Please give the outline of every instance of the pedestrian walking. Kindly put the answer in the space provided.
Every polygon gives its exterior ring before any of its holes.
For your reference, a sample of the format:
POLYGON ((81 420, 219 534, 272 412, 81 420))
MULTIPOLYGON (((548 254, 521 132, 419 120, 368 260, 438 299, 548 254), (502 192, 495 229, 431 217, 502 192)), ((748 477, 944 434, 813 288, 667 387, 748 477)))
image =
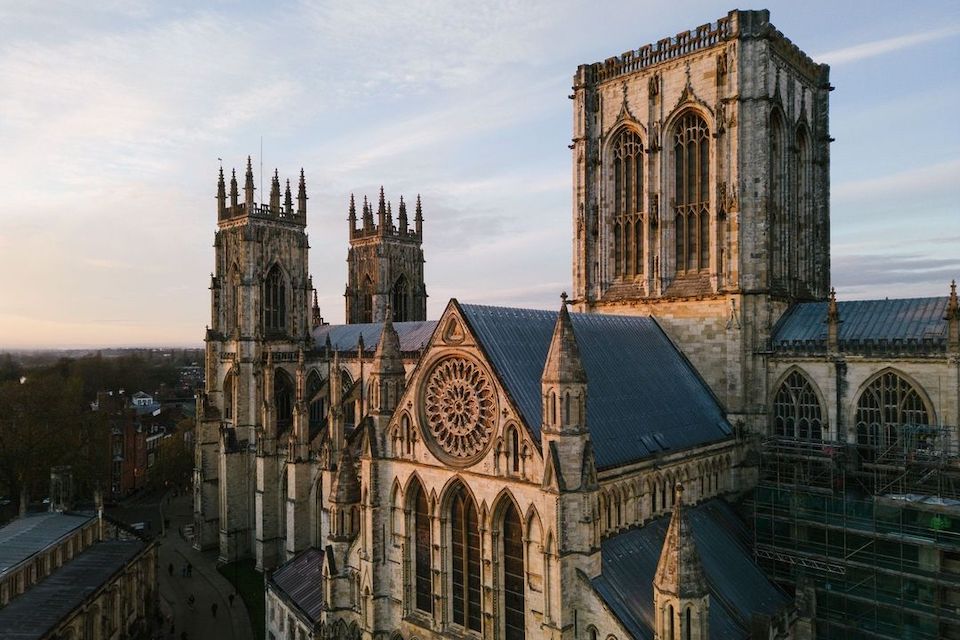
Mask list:
POLYGON ((230 607, 232 607, 234 602, 235 596, 235 594, 231 592, 228 597, 228 599, 230 607))
POLYGON ((211 609, 212 617, 215 618, 217 613, 218 606, 219 605, 215 602, 211 604, 211 609))
POLYGON ((173 563, 171 561, 168 566, 168 573, 170 577, 172 577, 174 569, 173 563))
POLYGON ((187 601, 189 607, 192 611, 194 608, 195 602, 195 598, 193 594, 190 594, 187 601))
POLYGON ((192 577, 192 565, 189 561, 187 564, 187 575, 188 577, 192 577))

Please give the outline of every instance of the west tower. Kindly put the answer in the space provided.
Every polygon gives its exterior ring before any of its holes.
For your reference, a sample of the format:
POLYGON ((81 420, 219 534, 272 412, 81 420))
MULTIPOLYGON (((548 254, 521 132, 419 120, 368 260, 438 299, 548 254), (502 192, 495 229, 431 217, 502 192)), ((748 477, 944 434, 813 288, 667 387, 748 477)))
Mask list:
POLYGON ((350 199, 348 216, 350 245, 348 256, 348 280, 345 293, 347 323, 382 323, 389 308, 392 314, 392 321, 426 321, 426 292, 423 273, 422 226, 423 221, 420 197, 416 199, 413 228, 409 224, 406 202, 400 197, 396 225, 394 221, 391 202, 386 201, 382 186, 374 213, 374 205, 364 198, 361 208, 361 219, 358 226, 356 203, 353 194, 350 199))
POLYGON ((305 232, 307 204, 305 177, 301 169, 295 197, 288 179, 282 189, 278 172, 273 172, 268 203, 256 203, 252 163, 248 157, 242 199, 234 170, 228 188, 221 168, 217 188, 217 230, 215 234, 215 270, 211 280, 211 322, 206 335, 206 382, 198 410, 199 440, 196 451, 195 510, 196 545, 204 549, 219 545, 222 560, 230 561, 255 552, 259 566, 273 566, 280 550, 285 497, 279 489, 279 475, 288 454, 293 461, 302 458, 308 435, 303 389, 303 351, 311 349, 310 336, 312 283, 308 274, 308 240, 305 232))
POLYGON ((763 410, 749 401, 746 390, 764 387, 757 354, 764 351, 774 322, 793 301, 825 299, 829 289, 829 67, 815 63, 769 23, 769 11, 733 11, 719 20, 595 64, 581 65, 574 76, 573 199, 573 277, 576 306, 581 310, 655 315, 681 345, 732 413, 749 415, 763 410))

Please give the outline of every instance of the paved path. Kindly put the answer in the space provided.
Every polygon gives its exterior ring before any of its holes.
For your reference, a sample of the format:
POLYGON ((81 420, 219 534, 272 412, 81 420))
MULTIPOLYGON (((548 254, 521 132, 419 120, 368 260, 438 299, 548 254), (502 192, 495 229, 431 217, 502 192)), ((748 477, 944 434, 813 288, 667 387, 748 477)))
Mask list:
POLYGON ((153 532, 160 542, 158 566, 161 610, 168 619, 161 638, 180 640, 183 632, 187 633, 187 640, 254 640, 247 609, 238 594, 231 608, 228 597, 234 591, 232 585, 216 570, 216 554, 196 552, 182 534, 183 528, 192 523, 192 513, 189 495, 176 498, 124 506, 115 515, 125 520, 138 516, 142 522, 148 518, 147 511, 152 511, 153 532), (183 577, 181 572, 188 562, 192 565, 192 577, 183 577), (161 526, 163 518, 170 518, 170 529, 164 533, 161 526), (187 601, 192 594, 196 600, 191 608, 187 601), (216 617, 212 611, 213 603, 217 604, 216 617), (170 619, 173 623, 174 633, 170 635, 170 619), (168 569, 173 564, 172 576, 168 569))

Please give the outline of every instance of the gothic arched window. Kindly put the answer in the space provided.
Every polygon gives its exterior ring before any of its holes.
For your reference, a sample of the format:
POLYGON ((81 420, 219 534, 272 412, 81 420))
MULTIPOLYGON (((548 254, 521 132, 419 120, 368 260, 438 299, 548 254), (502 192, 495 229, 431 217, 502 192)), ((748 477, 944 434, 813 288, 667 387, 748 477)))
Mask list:
POLYGON ((643 270, 644 245, 642 239, 644 190, 643 167, 643 145, 638 135, 629 129, 624 129, 618 135, 613 144, 612 151, 614 222, 614 273, 617 277, 624 275, 631 276, 641 274, 643 270))
POLYGON ((456 489, 450 506, 451 530, 451 595, 453 622, 469 630, 481 632, 480 585, 480 539, 478 518, 475 503, 461 484, 456 489))
POLYGON ((232 370, 231 370, 224 379, 223 386, 223 399, 224 411, 223 416, 225 420, 230 420, 233 418, 234 396, 234 384, 235 376, 232 370))
POLYGON ((409 287, 405 276, 401 275, 397 280, 393 287, 392 306, 393 317, 392 320, 396 322, 403 322, 408 320, 410 316, 409 301, 409 287))
POLYGON ((308 377, 307 381, 306 390, 307 401, 309 404, 309 425, 311 429, 319 428, 323 422, 325 417, 325 410, 323 397, 319 397, 319 393, 322 386, 322 382, 319 375, 316 371, 312 371, 308 377))
POLYGON ((863 392, 858 400, 855 419, 857 426, 858 444, 862 445, 861 456, 868 460, 872 460, 885 450, 894 450, 923 445, 922 439, 926 436, 920 433, 915 441, 909 441, 904 436, 917 431, 914 427, 931 424, 930 411, 917 389, 908 381, 893 371, 888 371, 876 377, 863 392))
POLYGON ((809 380, 797 370, 791 372, 778 389, 773 405, 774 435, 803 439, 822 440, 823 413, 819 400, 809 380))
POLYGON ((373 283, 369 276, 365 275, 360 293, 360 316, 359 321, 362 323, 371 323, 373 320, 373 298, 374 288, 373 283))
POLYGON ((682 116, 676 125, 674 136, 675 185, 674 191, 676 244, 675 248, 676 268, 678 272, 694 272, 709 268, 709 130, 703 118, 691 111, 682 116))
POLYGON ((286 327, 286 296, 285 279, 282 271, 278 265, 274 265, 270 270, 264 282, 263 293, 263 323, 266 331, 284 331, 286 327))
POLYGON ((413 507, 413 526, 414 538, 412 546, 414 551, 413 559, 415 579, 415 605, 418 610, 431 613, 433 597, 431 555, 431 528, 428 504, 426 494, 419 483, 415 480, 411 487, 413 494, 411 499, 413 507))
POLYGON ((290 427, 292 423, 292 411, 294 395, 294 389, 293 384, 288 374, 281 369, 277 369, 274 378, 274 408, 278 435, 290 427))
POLYGON ((501 543, 504 597, 504 620, 505 640, 523 640, 525 636, 525 596, 524 592, 525 578, 522 529, 519 513, 512 501, 508 501, 503 513, 501 543))

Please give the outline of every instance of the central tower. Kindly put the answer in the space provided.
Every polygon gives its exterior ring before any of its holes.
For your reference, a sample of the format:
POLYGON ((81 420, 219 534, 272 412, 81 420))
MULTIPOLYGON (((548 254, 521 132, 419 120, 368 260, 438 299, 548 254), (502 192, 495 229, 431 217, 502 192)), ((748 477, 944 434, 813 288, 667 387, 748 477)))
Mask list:
POLYGON ((422 225, 423 221, 420 197, 416 198, 414 227, 409 227, 406 204, 401 196, 399 203, 397 224, 394 223, 391 203, 387 202, 381 186, 375 221, 373 205, 364 197, 359 228, 354 195, 350 198, 348 219, 349 223, 348 281, 345 293, 347 323, 383 323, 389 308, 394 322, 426 320, 426 293, 423 274, 422 225))
POLYGON ((655 315, 694 362, 732 414, 753 414, 763 409, 753 405, 744 390, 762 387, 762 368, 756 358, 764 350, 774 322, 793 301, 825 299, 829 289, 829 68, 812 60, 771 25, 768 11, 734 11, 716 21, 591 65, 581 65, 574 76, 573 201, 575 304, 580 311, 655 315))

